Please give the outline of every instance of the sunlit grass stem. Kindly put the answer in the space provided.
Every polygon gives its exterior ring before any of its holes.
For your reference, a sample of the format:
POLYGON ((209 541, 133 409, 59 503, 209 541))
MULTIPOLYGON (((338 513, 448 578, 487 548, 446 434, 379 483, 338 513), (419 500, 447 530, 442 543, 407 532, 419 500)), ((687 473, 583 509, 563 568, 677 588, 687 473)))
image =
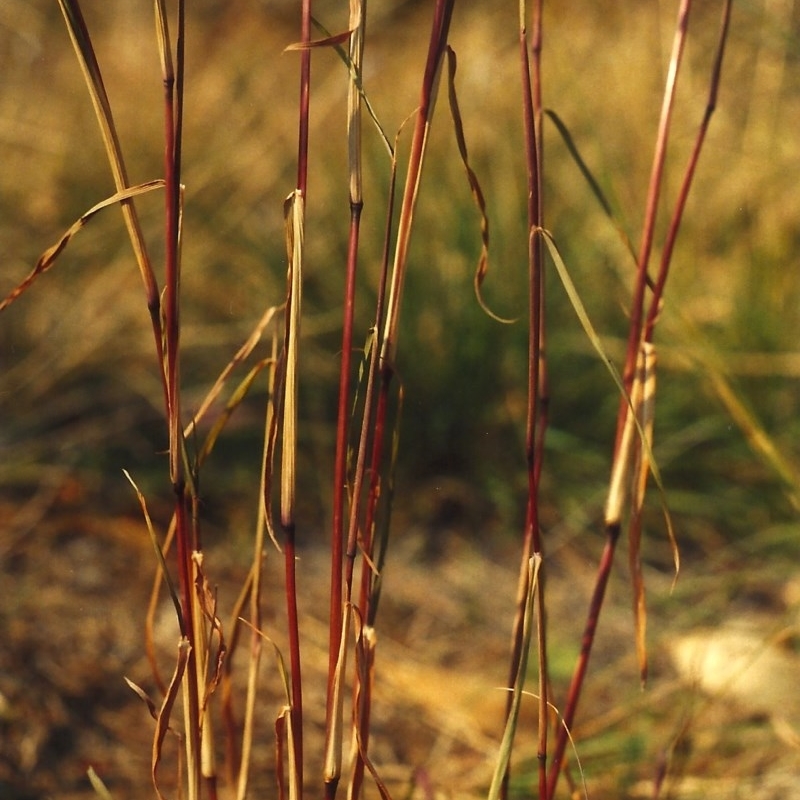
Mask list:
MULTIPOLYGON (((652 246, 666 154, 668 136, 678 74, 688 32, 688 23, 691 0, 682 0, 679 9, 658 131, 645 212, 644 227, 637 266, 636 282, 631 308, 628 345, 623 378, 624 385, 630 394, 642 335, 645 291, 649 283, 654 289, 644 334, 646 343, 652 342, 653 331, 660 309, 674 244, 710 118, 715 107, 730 16, 730 2, 725 2, 717 52, 711 73, 709 98, 679 194, 668 233, 656 284, 652 285, 648 275, 648 265, 652 246)), ((564 727, 558 730, 548 782, 548 797, 553 798, 567 744, 567 731, 572 727, 583 686, 617 544, 621 533, 621 520, 614 518, 606 520, 606 539, 597 572, 597 576, 583 635, 580 654, 574 671, 563 713, 564 727)), ((612 463, 631 456, 622 452, 621 445, 625 420, 633 411, 624 397, 620 404, 612 463)), ((631 525, 637 525, 638 512, 634 511, 631 525)))

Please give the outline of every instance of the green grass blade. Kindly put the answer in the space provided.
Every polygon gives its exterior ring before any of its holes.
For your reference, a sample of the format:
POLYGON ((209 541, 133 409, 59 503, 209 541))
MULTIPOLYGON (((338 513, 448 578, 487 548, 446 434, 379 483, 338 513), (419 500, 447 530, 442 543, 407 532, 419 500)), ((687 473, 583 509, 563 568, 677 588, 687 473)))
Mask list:
POLYGON ((542 236, 573 308, 589 340, 601 359, 622 396, 626 401, 640 440, 649 460, 649 467, 658 491, 663 514, 672 549, 676 576, 681 566, 674 529, 666 500, 666 493, 660 471, 632 403, 631 398, 625 388, 621 376, 608 355, 604 346, 591 321, 552 235, 543 228, 532 232, 533 236, 542 236))
POLYGON ((635 249, 621 222, 617 219, 610 202, 606 197, 598 181, 581 155, 579 149, 566 125, 556 112, 550 109, 545 109, 545 113, 554 124, 571 156, 606 215, 612 223, 623 243, 635 262, 636 258, 635 249))
POLYGON ((499 754, 488 795, 488 800, 500 800, 503 783, 510 761, 522 699, 527 668, 527 661, 532 632, 533 600, 538 587, 538 575, 542 557, 536 553, 529 561, 528 570, 528 583, 525 608, 523 619, 522 650, 512 692, 512 700, 502 740, 499 754))

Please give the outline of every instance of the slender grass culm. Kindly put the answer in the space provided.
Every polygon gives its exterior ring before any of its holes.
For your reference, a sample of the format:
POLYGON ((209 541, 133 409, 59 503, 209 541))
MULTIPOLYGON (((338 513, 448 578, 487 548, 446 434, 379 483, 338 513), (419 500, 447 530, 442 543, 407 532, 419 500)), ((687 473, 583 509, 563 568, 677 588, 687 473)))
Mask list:
MULTIPOLYGON (((9 354, 33 352, 29 376, 12 363, 0 391, 42 414, 42 424, 8 413, 9 443, 22 431, 42 464, 54 454, 38 444, 104 408, 103 391, 137 396, 140 409, 108 422, 101 437, 77 438, 76 481, 103 487, 54 545, 114 535, 122 517, 153 568, 145 591, 133 566, 114 579, 111 554, 79 568, 107 589, 79 606, 109 602, 133 612, 145 637, 113 664, 125 695, 113 701, 132 741, 74 757, 88 768, 69 797, 245 798, 539 798, 614 796, 691 797, 682 777, 729 768, 709 759, 692 730, 714 719, 714 696, 732 697, 767 720, 758 742, 796 742, 794 711, 771 706, 736 673, 726 682, 687 674, 690 646, 670 628, 679 601, 691 628, 703 603, 727 605, 740 589, 715 578, 684 587, 677 574, 702 558, 746 584, 756 545, 717 528, 762 525, 768 551, 784 564, 800 491, 791 453, 797 403, 775 372, 775 408, 721 357, 724 321, 737 304, 727 276, 684 264, 713 258, 712 245, 741 260, 736 237, 702 218, 758 201, 731 193, 712 124, 729 68, 739 80, 751 52, 731 21, 731 0, 700 9, 688 0, 646 9, 602 3, 594 10, 522 0, 506 9, 440 0, 374 8, 365 1, 208 5, 175 0, 122 4, 131 31, 114 40, 115 9, 84 14, 80 0, 59 0, 59 48, 71 42, 112 180, 75 142, 77 174, 51 179, 54 198, 58 183, 78 182, 82 213, 27 271, 11 274, 0 308, 21 332, 8 335, 9 354), (80 313, 104 264, 126 264, 131 248, 145 296, 114 289, 81 329, 104 357, 72 361, 69 339, 47 356, 34 337, 70 262, 93 261, 95 276, 74 275, 80 313), (742 467, 742 481, 720 500, 724 521, 711 518, 717 468, 729 459, 742 467), (626 538, 631 613, 619 609, 616 550, 626 538), (637 49, 642 30, 641 62, 620 82, 616 65, 637 49), (645 581, 658 587, 652 609, 646 604, 645 581), (730 295, 708 299, 705 280, 730 295), (113 229, 116 205, 122 214, 124 237, 113 229), (44 399, 60 393, 70 401, 52 408, 44 399)), ((16 737, 16 696, 0 681, 0 724, 19 745, 16 771, 0 771, 0 788, 13 798, 59 796, 53 786, 26 793, 54 735, 16 737)), ((756 618, 774 678, 792 671, 797 622, 756 618)), ((33 548, 35 525, 8 524, 0 562, 33 548)), ((760 57, 790 63, 797 25, 783 51, 774 29, 760 57)), ((0 510, 22 494, 9 470, 0 473, 0 510)), ((797 590, 786 567, 779 594, 788 615, 797 590)), ((745 673, 760 659, 752 648, 727 660, 745 673)), ((58 516, 60 489, 36 521, 58 516)), ((775 292, 796 296, 778 266, 775 292)), ((56 684, 74 688, 65 657, 56 684)), ((756 736, 745 712, 740 747, 756 736)), ((729 137, 735 108, 717 116, 729 137)), ((783 236, 775 214, 759 224, 783 236)), ((42 581, 33 605, 50 596, 42 581)))

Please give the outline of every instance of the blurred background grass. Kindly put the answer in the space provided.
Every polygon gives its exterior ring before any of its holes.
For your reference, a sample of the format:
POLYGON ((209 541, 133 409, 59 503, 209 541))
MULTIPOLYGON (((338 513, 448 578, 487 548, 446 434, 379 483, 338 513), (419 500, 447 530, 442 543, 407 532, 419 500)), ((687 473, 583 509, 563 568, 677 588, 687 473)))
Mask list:
MULTIPOLYGON (((656 340, 661 358, 655 446, 690 577, 683 602, 688 622, 707 622, 769 582, 771 594, 796 571, 797 524, 788 483, 748 441, 707 370, 712 365, 795 473, 799 441, 800 198, 795 185, 800 153, 800 15, 791 1, 737 2, 718 101, 686 214, 656 340)), ((112 209, 95 218, 33 289, 0 316, 0 530, 8 543, 53 506, 70 505, 94 513, 136 512, 121 468, 131 469, 152 503, 169 497, 160 392, 144 298, 119 213, 112 209)), ((442 96, 438 108, 413 242, 397 368, 405 390, 396 514, 401 528, 438 536, 445 531, 510 540, 518 533, 524 506, 525 325, 500 325, 480 311, 471 288, 480 242, 476 216, 442 96)), ((193 3, 189 24, 186 107, 183 374, 189 412, 268 306, 281 302, 286 277, 281 202, 295 183, 297 55, 281 51, 298 36, 291 3, 207 2, 193 3)), ((0 294, 9 292, 64 229, 113 189, 94 117, 58 11, 52 3, 5 0, 0 9, 0 232, 0 294)), ((563 119, 633 242, 637 243, 675 11, 672 4, 563 2, 546 13, 543 102, 563 119)), ((314 53, 301 422, 302 525, 312 539, 325 523, 330 492, 342 275, 348 222, 343 66, 332 52, 314 53)), ((514 4, 489 10, 465 4, 455 11, 452 44, 459 56, 458 89, 471 158, 487 199, 492 239, 485 299, 500 316, 525 319, 525 198, 514 4)), ((550 552, 600 546, 593 534, 601 514, 618 397, 553 274, 548 285, 551 427, 547 437, 543 516, 550 552)), ((633 264, 551 124, 545 127, 545 214, 595 325, 619 364, 633 264)), ((150 8, 122 0, 86 9, 133 182, 160 174, 161 91, 150 8)), ((416 105, 430 12, 424 3, 406 2, 372 8, 364 85, 390 138, 416 105)), ((204 508, 219 531, 251 518, 258 479, 259 431, 264 395, 256 390, 240 410, 203 475, 204 508)), ((669 152, 664 208, 670 208, 706 101, 708 76, 718 24, 718 9, 707 4, 695 8, 669 152)), ((358 319, 363 340, 370 324, 383 234, 389 163, 378 136, 366 125, 365 207, 358 319)), ((653 575, 669 574, 671 561, 655 499, 644 552, 653 575)), ((161 254, 161 196, 153 193, 137 202, 156 264, 161 254)), ((315 12, 331 31, 345 28, 344 6, 319 2, 315 12)))
MULTIPOLYGON (((798 27, 791 3, 741 3, 736 9, 717 109, 685 219, 658 338, 662 350, 657 439, 673 506, 735 538, 788 509, 769 469, 756 458, 720 403, 697 361, 714 362, 790 461, 796 460, 799 287, 795 268, 800 204, 792 176, 798 153, 798 27)), ((184 379, 190 409, 267 305, 279 302, 285 277, 280 201, 292 185, 295 166, 295 56, 281 51, 295 36, 289 4, 220 4, 200 3, 190 18, 185 162, 184 379)), ((118 468, 131 465, 161 481, 163 440, 158 389, 143 298, 118 213, 103 213, 72 243, 54 271, 0 318, 4 451, 0 487, 21 501, 56 467, 75 473, 90 491, 128 495, 118 468)), ((443 100, 440 105, 418 217, 398 367, 406 388, 401 482, 434 486, 448 478, 450 512, 508 523, 520 509, 525 324, 499 325, 479 311, 470 287, 479 244, 477 222, 443 100)), ((8 2, 2 13, 4 89, 0 101, 2 290, 11 290, 41 253, 79 214, 112 190, 92 112, 56 9, 47 4, 8 2)), ((562 117, 632 240, 637 241, 674 13, 671 5, 566 4, 548 13, 544 55, 545 103, 562 117)), ((471 156, 488 200, 492 239, 487 301, 501 316, 524 319, 524 196, 513 14, 465 8, 457 12, 452 42, 461 59, 458 83, 471 156)), ((341 275, 346 233, 343 67, 332 52, 315 54, 303 400, 308 467, 330 462, 341 275)), ((547 497, 560 519, 576 504, 590 517, 597 512, 617 399, 553 276, 548 280, 553 423, 549 438, 547 497)), ((632 264, 552 126, 546 125, 546 217, 593 319, 614 353, 624 329, 632 264)), ((89 20, 134 181, 157 177, 160 167, 160 87, 149 14, 128 2, 91 10, 89 20)), ((421 4, 408 3, 373 11, 364 83, 390 138, 416 104, 427 14, 421 4)), ((664 206, 669 209, 704 106, 718 10, 702 7, 694 14, 671 143, 664 206)), ((365 228, 359 321, 365 339, 382 242, 389 160, 368 124, 365 228)), ((306 496, 316 524, 324 513, 329 471, 307 469, 306 496)), ((210 482, 224 496, 248 496, 256 477, 225 468, 210 482)), ((139 201, 156 264, 160 254, 160 196, 139 201)), ((254 397, 230 443, 231 456, 249 450, 260 399, 254 397)), ((334 3, 321 3, 316 12, 331 30, 346 24, 334 3)))

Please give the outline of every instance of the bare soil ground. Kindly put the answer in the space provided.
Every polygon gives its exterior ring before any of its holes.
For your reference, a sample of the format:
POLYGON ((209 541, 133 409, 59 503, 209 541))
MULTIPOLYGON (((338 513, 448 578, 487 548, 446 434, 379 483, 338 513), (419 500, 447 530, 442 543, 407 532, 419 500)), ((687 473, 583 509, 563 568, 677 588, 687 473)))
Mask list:
MULTIPOLYGON (((84 800, 95 796, 85 773, 91 764, 118 799, 154 797, 148 769, 153 725, 143 704, 124 683, 125 675, 155 694, 143 647, 143 623, 155 561, 141 520, 131 517, 95 519, 66 503, 30 529, 3 529, 0 673, 0 795, 9 800, 84 800)), ((389 561, 379 621, 373 759, 396 797, 479 797, 488 786, 502 725, 507 648, 516 584, 516 561, 510 546, 486 547, 447 533, 433 552, 412 529, 398 536, 389 561)), ((655 581, 653 667, 648 690, 641 692, 636 676, 624 575, 613 582, 575 737, 590 797, 649 797, 663 774, 662 797, 786 798, 800 789, 800 755, 793 726, 773 708, 797 688, 775 686, 785 674, 755 675, 754 697, 774 696, 767 704, 729 696, 715 702, 680 680, 666 653, 681 633, 662 591, 668 580, 655 581)), ((321 548, 303 552, 299 572, 302 597, 307 730, 306 743, 309 790, 315 792, 314 774, 319 774, 327 639, 327 558, 321 548)), ((554 690, 561 698, 578 643, 592 569, 585 560, 564 550, 554 556, 549 584, 554 690)), ((254 767, 253 796, 274 796, 271 725, 281 700, 275 685, 274 661, 268 653, 262 662, 265 672, 261 748, 254 767)), ((209 577, 219 588, 220 607, 227 614, 246 571, 246 560, 215 546, 206 557, 209 577)), ((514 786, 516 796, 532 796, 535 731, 532 702, 520 735, 514 786)), ((177 635, 166 607, 157 634, 167 671, 177 635)), ((786 610, 776 593, 761 612, 765 641, 786 610)), ((267 585, 276 588, 267 603, 279 603, 280 560, 269 554, 266 569, 267 585)), ((267 609, 269 632, 281 645, 280 612, 267 609)), ((573 760, 571 775, 582 797, 578 768, 573 760)), ((161 772, 168 787, 169 766, 161 772)))

